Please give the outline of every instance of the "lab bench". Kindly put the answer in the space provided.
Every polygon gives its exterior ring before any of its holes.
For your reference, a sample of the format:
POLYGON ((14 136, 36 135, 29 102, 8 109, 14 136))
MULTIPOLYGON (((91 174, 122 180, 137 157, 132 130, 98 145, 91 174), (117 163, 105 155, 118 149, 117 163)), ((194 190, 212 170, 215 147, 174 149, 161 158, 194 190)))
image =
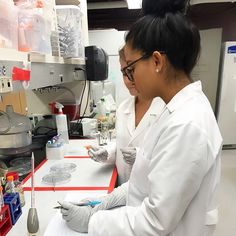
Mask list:
MULTIPOLYGON (((70 143, 66 145, 65 159, 59 160, 44 160, 35 170, 34 180, 35 186, 35 191, 36 207, 38 215, 40 227, 40 231, 39 236, 44 235, 46 229, 50 221, 59 212, 54 207, 58 205, 57 201, 63 201, 65 197, 72 194, 74 195, 78 195, 78 198, 93 197, 91 196, 105 195, 113 190, 116 182, 117 174, 116 168, 112 165, 105 165, 91 160, 88 156, 85 146, 93 144, 97 144, 95 140, 70 140, 70 143), (76 167, 75 171, 72 172, 70 181, 59 185, 54 185, 45 184, 42 180, 43 176, 49 173, 50 169, 53 165, 61 162, 66 163, 74 163, 76 167)), ((26 205, 22 209, 22 215, 12 228, 8 234, 8 236, 22 236, 27 235, 27 217, 31 202, 30 198, 31 192, 31 175, 29 175, 24 179, 23 184, 26 205)))

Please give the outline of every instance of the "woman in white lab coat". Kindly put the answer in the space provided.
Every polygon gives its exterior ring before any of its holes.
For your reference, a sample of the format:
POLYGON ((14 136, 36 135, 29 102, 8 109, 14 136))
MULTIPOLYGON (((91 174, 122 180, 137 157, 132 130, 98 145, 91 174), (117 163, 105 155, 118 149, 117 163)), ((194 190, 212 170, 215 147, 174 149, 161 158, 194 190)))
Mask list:
MULTIPOLYGON (((154 119, 158 118, 163 110, 165 104, 162 99, 158 98, 152 99, 147 99, 142 97, 137 90, 134 83, 128 79, 126 75, 123 75, 123 81, 131 96, 124 100, 119 106, 116 113, 116 143, 110 143, 107 148, 100 147, 100 148, 92 146, 93 152, 89 152, 92 159, 99 162, 110 164, 116 164, 118 175, 118 186, 128 181, 129 179, 133 163, 135 162, 136 151, 143 142, 144 135, 146 131, 151 124, 154 119)), ((119 52, 119 56, 121 69, 127 65, 125 60, 124 51, 124 46, 119 52)))
POLYGON ((199 31, 187 18, 184 14, 187 0, 143 0, 143 10, 144 16, 133 25, 126 37, 125 55, 128 65, 123 71, 131 81, 135 81, 136 87, 143 96, 149 98, 159 96, 166 102, 166 107, 160 117, 156 119, 145 136, 143 144, 138 152, 132 170, 129 182, 116 189, 110 194, 101 199, 102 203, 93 208, 89 207, 81 208, 65 202, 63 206, 68 210, 62 210, 62 214, 69 227, 80 232, 87 232, 93 236, 177 236, 212 236, 217 220, 217 210, 216 193, 220 176, 220 156, 222 144, 222 138, 209 102, 202 91, 200 81, 192 82, 190 74, 198 59, 200 48, 200 38, 199 31))

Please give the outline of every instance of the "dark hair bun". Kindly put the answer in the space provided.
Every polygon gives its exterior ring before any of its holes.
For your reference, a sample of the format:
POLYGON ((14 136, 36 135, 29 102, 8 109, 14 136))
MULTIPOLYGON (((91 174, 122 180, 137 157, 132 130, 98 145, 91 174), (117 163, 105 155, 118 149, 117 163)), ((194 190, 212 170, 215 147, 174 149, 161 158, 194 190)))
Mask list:
POLYGON ((187 4, 188 6, 189 0, 143 0, 142 3, 142 11, 144 15, 154 15, 162 17, 163 16, 167 13, 173 13, 180 12, 185 13, 186 8, 187 4))

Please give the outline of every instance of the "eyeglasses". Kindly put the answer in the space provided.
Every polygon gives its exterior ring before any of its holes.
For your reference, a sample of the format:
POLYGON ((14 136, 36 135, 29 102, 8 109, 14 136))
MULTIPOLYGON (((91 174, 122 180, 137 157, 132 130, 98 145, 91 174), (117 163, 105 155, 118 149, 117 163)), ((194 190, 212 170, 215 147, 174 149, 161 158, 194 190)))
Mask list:
MULTIPOLYGON (((127 76, 128 79, 132 82, 134 82, 133 74, 134 72, 134 68, 132 66, 139 61, 145 59, 149 58, 152 54, 148 53, 149 54, 145 54, 136 60, 132 62, 125 67, 121 69, 121 71, 123 75, 123 76, 127 76)), ((161 54, 165 54, 165 51, 161 50, 159 50, 157 51, 161 54)))
POLYGON ((146 59, 152 55, 149 54, 145 54, 136 60, 132 62, 125 67, 121 69, 121 71, 123 75, 123 76, 127 76, 128 79, 132 82, 134 81, 133 74, 134 70, 135 69, 130 66, 132 66, 137 63, 137 62, 141 60, 146 59))

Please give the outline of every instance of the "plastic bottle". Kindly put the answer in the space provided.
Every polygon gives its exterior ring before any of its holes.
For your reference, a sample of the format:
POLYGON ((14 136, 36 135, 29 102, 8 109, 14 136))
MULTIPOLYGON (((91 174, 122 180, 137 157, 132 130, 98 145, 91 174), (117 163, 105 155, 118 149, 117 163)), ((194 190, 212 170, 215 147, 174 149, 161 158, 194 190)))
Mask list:
POLYGON ((56 105, 55 105, 58 110, 59 110, 59 114, 56 115, 56 119, 57 131, 58 135, 60 135, 60 137, 63 141, 65 143, 69 143, 68 128, 67 122, 67 118, 65 114, 63 114, 62 108, 64 107, 63 105, 57 102, 56 101, 56 105))
POLYGON ((0 223, 5 217, 2 213, 2 208, 4 207, 4 203, 3 192, 2 193, 3 188, 4 187, 0 186, 0 223))
POLYGON ((5 188, 5 192, 8 193, 16 193, 13 180, 15 178, 12 176, 8 176, 7 178, 7 182, 5 188))
POLYGON ((3 188, 4 187, 0 186, 0 208, 4 207, 4 203, 3 194, 3 188))
POLYGON ((1 185, 3 189, 2 190, 4 195, 5 191, 6 178, 2 177, 0 177, 0 181, 1 179, 0 184, 1 185))
POLYGON ((106 99, 102 98, 97 102, 97 109, 98 117, 101 118, 105 117, 106 113, 106 107, 105 100, 106 99))
POLYGON ((21 206, 22 208, 25 204, 24 192, 22 184, 19 179, 19 176, 17 172, 8 172, 6 176, 8 177, 9 176, 13 176, 13 180, 15 192, 18 192, 19 194, 21 206))

